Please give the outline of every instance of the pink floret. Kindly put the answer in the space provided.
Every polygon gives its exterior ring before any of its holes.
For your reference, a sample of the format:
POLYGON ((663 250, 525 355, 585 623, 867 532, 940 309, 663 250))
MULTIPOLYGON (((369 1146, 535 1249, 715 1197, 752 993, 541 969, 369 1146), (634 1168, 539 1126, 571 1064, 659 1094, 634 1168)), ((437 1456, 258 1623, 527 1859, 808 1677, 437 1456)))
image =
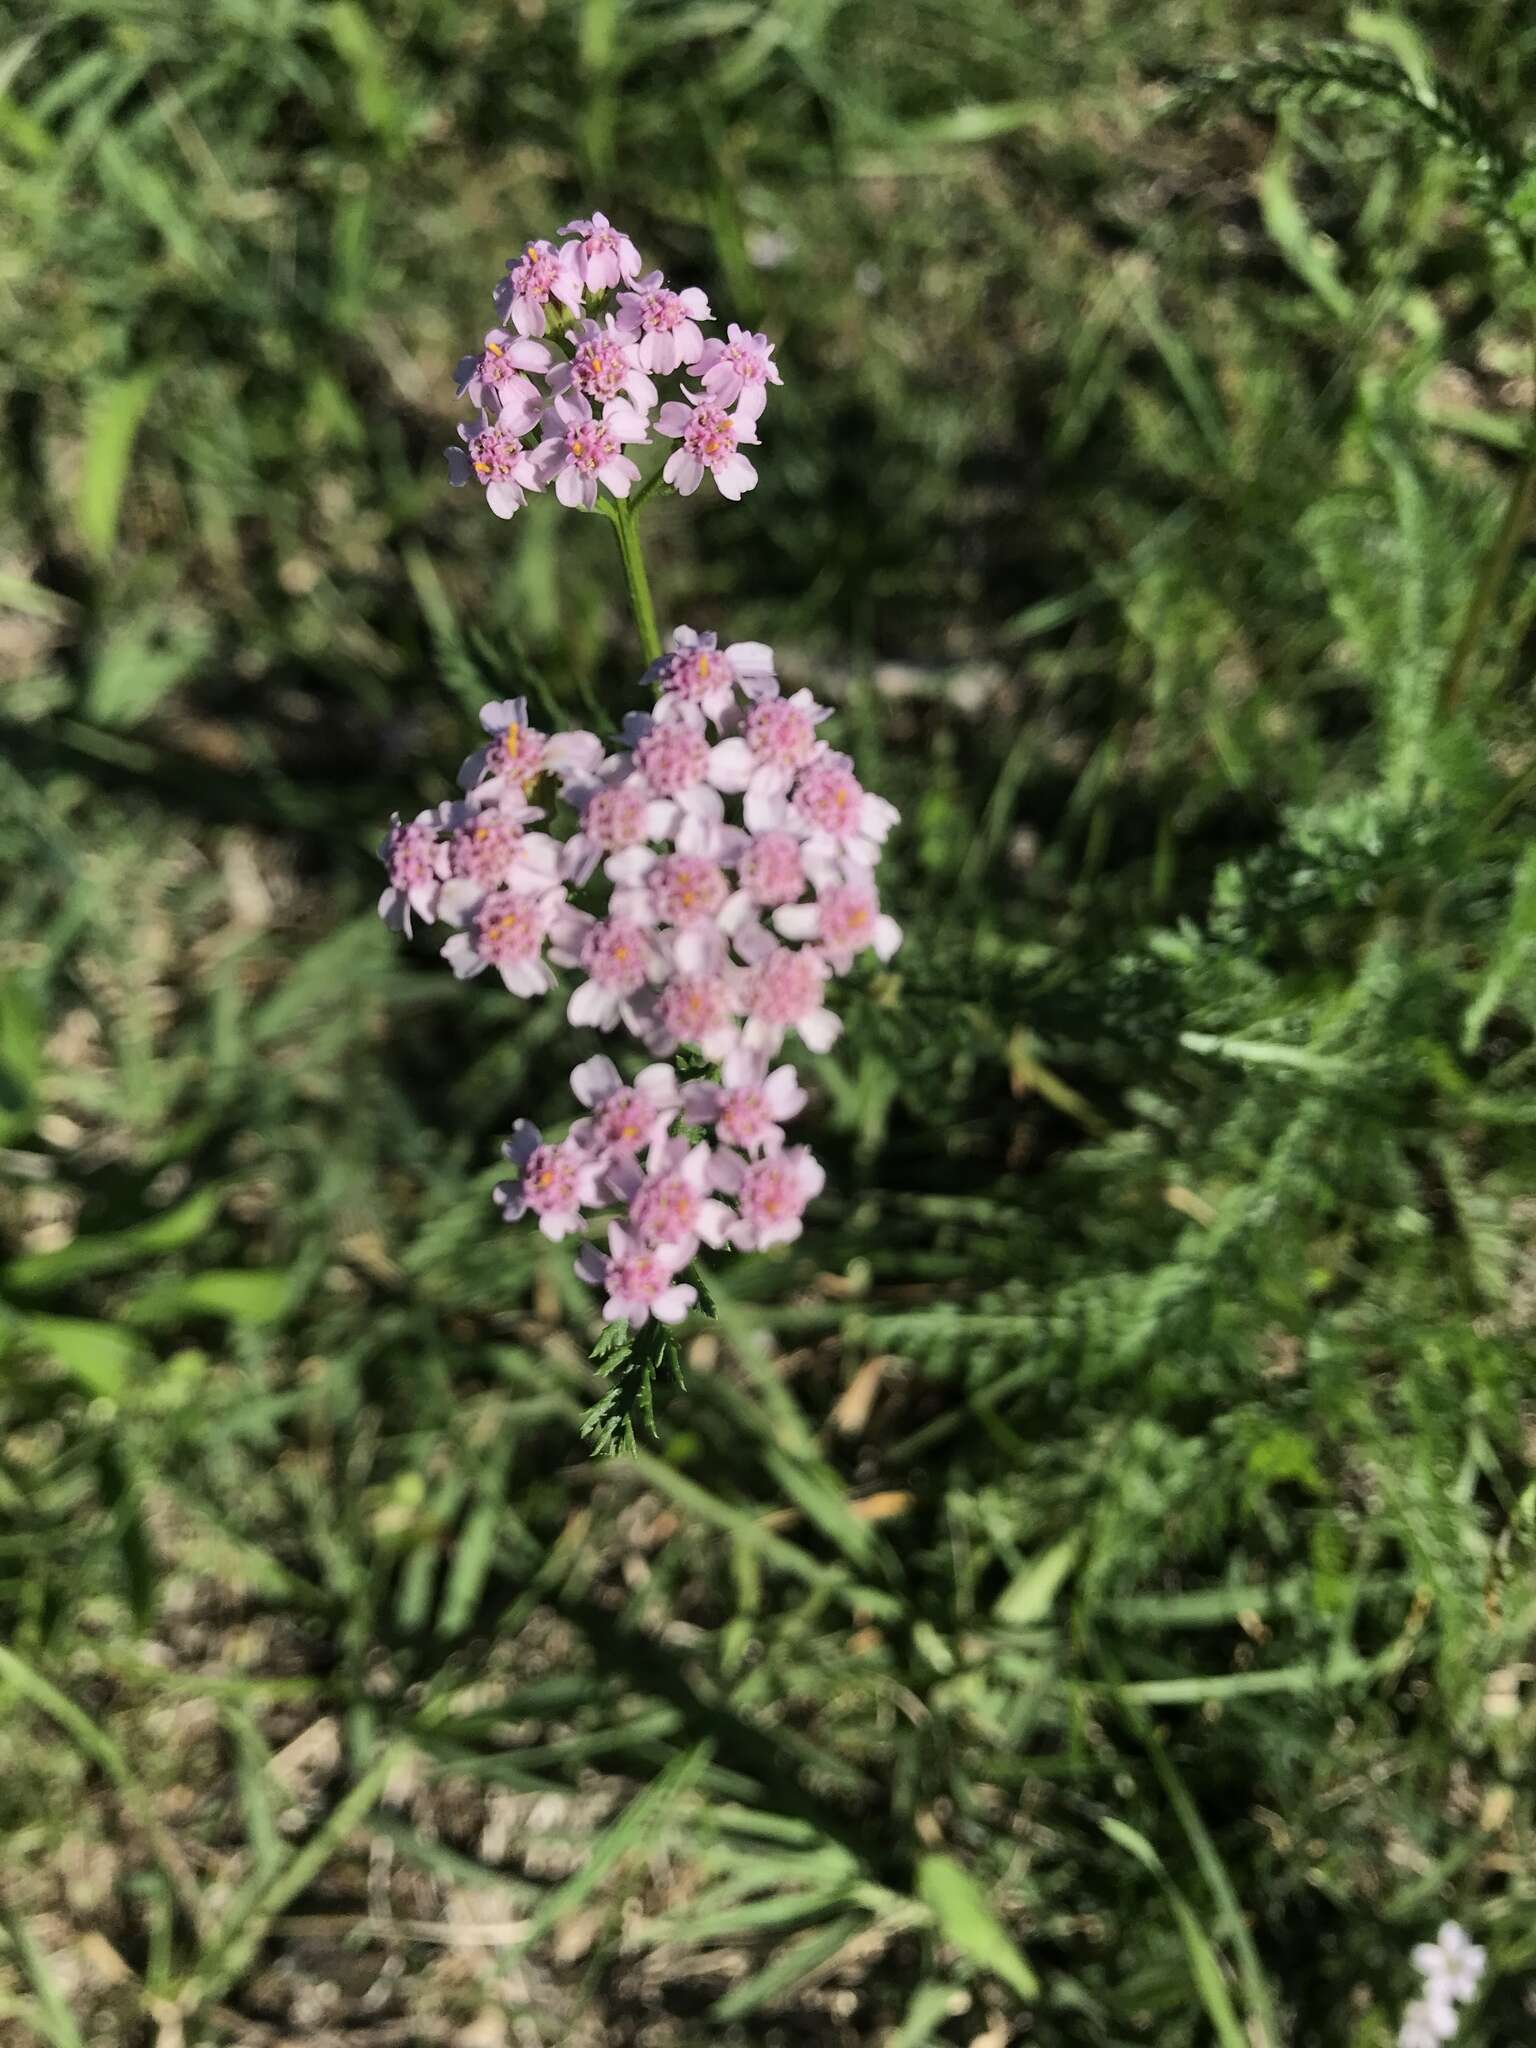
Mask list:
POLYGON ((691 495, 709 474, 723 497, 735 501, 755 486, 759 478, 754 464, 739 450, 745 445, 756 445, 758 438, 752 417, 738 410, 734 415, 705 393, 691 395, 690 402, 672 401, 661 407, 656 419, 657 432, 682 442, 664 465, 663 478, 683 495, 691 495))
POLYGON ((825 1174, 806 1146, 790 1147, 745 1167, 734 1190, 739 1218, 730 1231, 731 1242, 743 1250, 757 1250, 792 1241, 802 1233, 804 1208, 824 1188, 825 1174))

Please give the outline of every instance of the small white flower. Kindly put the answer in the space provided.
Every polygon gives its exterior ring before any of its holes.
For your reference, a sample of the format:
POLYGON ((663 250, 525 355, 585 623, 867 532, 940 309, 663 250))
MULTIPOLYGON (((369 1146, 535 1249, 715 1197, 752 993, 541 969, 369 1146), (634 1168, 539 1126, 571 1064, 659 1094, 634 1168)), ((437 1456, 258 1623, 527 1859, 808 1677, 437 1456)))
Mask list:
POLYGON ((1459 1924, 1449 1921, 1441 1925, 1435 1942, 1418 1944, 1411 1952, 1411 1960, 1424 1978, 1427 1997, 1455 2004, 1474 1997, 1486 1966, 1486 1950, 1473 1942, 1459 1924))
POLYGON ((1441 2044, 1451 2039, 1458 2027, 1455 2007, 1437 1996, 1431 1995, 1413 2001, 1404 2012, 1398 2036, 1398 2048, 1441 2048, 1441 2044))

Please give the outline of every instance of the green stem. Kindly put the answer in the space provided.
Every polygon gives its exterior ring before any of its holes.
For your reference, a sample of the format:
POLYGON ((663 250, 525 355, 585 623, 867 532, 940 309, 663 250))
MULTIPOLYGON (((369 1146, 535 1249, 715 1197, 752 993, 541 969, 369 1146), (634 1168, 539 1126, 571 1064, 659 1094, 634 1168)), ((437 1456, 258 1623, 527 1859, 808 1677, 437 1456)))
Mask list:
POLYGON ((1470 674, 1494 608, 1506 581, 1522 536, 1536 506, 1536 441, 1515 481, 1500 528, 1482 570, 1442 688, 1441 709, 1447 715, 1455 709, 1470 674))
POLYGON ((1504 587, 1521 540, 1536 507, 1536 416, 1532 419, 1526 456, 1515 478, 1500 526, 1481 571, 1441 689, 1441 711, 1444 716, 1454 711, 1471 674, 1493 612, 1504 587))
POLYGON ((623 500, 608 500, 602 502, 615 530, 623 565, 630 605, 647 664, 657 660, 662 651, 650 588, 639 540, 638 523, 631 507, 623 500))

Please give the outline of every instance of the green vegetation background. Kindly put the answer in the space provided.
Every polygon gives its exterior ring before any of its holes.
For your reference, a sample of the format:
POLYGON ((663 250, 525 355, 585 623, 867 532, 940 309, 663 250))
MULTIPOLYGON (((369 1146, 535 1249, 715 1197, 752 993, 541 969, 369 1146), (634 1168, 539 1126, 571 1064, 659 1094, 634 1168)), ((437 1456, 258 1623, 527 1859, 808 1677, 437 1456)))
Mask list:
MULTIPOLYGON (((1455 1911, 1493 1957, 1467 2043, 1520 2038, 1536 1944, 1533 1627, 1536 918, 1527 556, 1452 704, 1443 683, 1517 464, 1533 396, 1523 322, 1455 174, 1358 111, 1169 118, 1170 73, 1351 23, 1321 1, 1037 0, 218 0, 64 5, 11 13, 0 53, 0 607, 0 1299, 0 2035, 9 2043, 826 2043, 1386 2045, 1411 1987, 1407 1948, 1455 1911), (778 346, 783 369, 751 498, 658 505, 647 534, 663 617, 774 641, 786 672, 835 696, 846 741, 907 818, 886 867, 907 950, 852 993, 846 1040, 815 1069, 829 1188, 801 1245, 720 1275, 721 1312, 635 1460, 585 1456, 590 1308, 561 1254, 497 1224, 488 1197, 508 1122, 560 1102, 571 1051, 557 1014, 451 978, 375 921, 380 825, 446 789, 484 698, 525 690, 551 719, 622 701, 638 670, 608 529, 540 502, 508 529, 444 487, 454 365, 511 250, 593 202, 778 346)), ((1427 47, 1501 119, 1530 105, 1536 41, 1526 8, 1485 0, 1353 21, 1413 72, 1427 47)))

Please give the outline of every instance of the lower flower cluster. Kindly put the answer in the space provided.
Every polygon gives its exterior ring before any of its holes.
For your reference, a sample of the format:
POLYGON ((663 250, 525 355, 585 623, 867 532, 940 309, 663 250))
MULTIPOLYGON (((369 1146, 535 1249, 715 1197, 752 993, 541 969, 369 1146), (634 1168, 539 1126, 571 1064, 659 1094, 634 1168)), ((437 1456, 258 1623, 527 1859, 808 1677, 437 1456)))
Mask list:
POLYGON ((1456 1922, 1447 1922, 1441 1925, 1435 1941, 1415 1945, 1410 1958, 1421 1979, 1421 1992, 1404 2011, 1398 2034, 1398 2048, 1439 2048, 1457 2033, 1461 2007, 1476 1996, 1486 1965, 1486 1951, 1472 1940, 1456 1922))
POLYGON ((587 1229, 609 1210, 606 1251, 584 1244, 576 1271, 606 1291, 608 1320, 677 1322, 697 1296, 681 1275, 701 1246, 755 1251, 792 1240, 825 1177, 806 1145, 788 1143, 785 1127, 807 1100, 792 1063, 774 1063, 787 1037, 824 1052, 841 1032, 828 989, 867 950, 888 960, 902 936, 879 902, 874 870, 896 814, 818 734, 829 712, 805 690, 782 695, 770 648, 680 630, 648 674, 656 701, 608 743, 589 731, 549 735, 530 726, 522 699, 484 707, 486 741, 461 770, 462 796, 392 825, 381 850, 389 878, 379 910, 407 933, 415 918, 452 927, 441 954, 461 979, 492 969, 512 994, 529 999, 554 991, 560 969, 573 981, 565 1005, 569 1024, 632 1036, 651 1058, 629 1082, 604 1054, 584 1060, 571 1074, 580 1115, 559 1141, 520 1121, 506 1149, 517 1173, 496 1192, 508 1221, 530 1214, 554 1241, 587 1229), (691 1078, 672 1063, 687 1050, 691 1078))
POLYGON ((786 1145, 783 1123, 805 1105, 806 1096, 789 1064, 770 1070, 765 1056, 740 1048, 726 1057, 720 1081, 680 1082, 672 1065, 654 1062, 626 1083, 611 1060, 598 1054, 572 1071, 573 1093, 590 1114, 578 1120, 563 1140, 547 1143, 530 1123, 519 1121, 505 1149, 518 1175, 497 1189, 498 1205, 509 1222, 533 1213, 543 1234, 557 1241, 585 1226, 590 1212, 618 1206, 625 1212, 607 1225, 607 1251, 584 1244, 575 1267, 581 1278, 606 1290, 605 1320, 678 1322, 696 1300, 696 1288, 677 1277, 702 1247, 758 1250, 797 1237, 806 1205, 824 1186, 824 1173, 805 1145, 786 1145), (693 1139, 674 1130, 677 1121, 713 1132, 714 1141, 693 1139))

